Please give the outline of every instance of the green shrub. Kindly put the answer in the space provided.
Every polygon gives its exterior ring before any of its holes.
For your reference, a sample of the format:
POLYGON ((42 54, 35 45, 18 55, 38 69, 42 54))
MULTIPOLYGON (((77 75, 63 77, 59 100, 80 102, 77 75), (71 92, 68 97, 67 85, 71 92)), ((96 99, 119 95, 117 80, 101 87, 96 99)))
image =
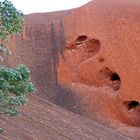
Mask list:
MULTIPOLYGON (((27 97, 28 93, 33 92, 37 91, 36 90, 32 82, 31 81, 31 76, 30 78, 31 73, 30 69, 24 65, 20 65, 19 67, 15 68, 9 68, 2 66, 0 68, 0 114, 2 114, 17 115, 19 112, 19 108, 27 102, 27 97)), ((23 20, 23 14, 22 12, 17 10, 13 4, 9 1, 8 0, 4 0, 0 2, 0 60, 4 60, 5 58, 4 56, 8 54, 10 54, 10 50, 4 45, 5 41, 8 37, 10 35, 21 32, 22 28, 23 20)))

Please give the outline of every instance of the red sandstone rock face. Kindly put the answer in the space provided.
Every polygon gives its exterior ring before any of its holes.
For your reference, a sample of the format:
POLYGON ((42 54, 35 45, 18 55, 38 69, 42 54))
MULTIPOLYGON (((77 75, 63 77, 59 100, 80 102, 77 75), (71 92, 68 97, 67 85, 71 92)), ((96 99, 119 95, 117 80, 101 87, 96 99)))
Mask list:
MULTIPOLYGON (((25 17, 25 24, 22 34, 12 39, 14 41, 15 47, 12 46, 11 49, 14 50, 14 55, 8 60, 7 64, 14 66, 20 63, 26 63, 32 70, 33 79, 38 88, 39 93, 52 93, 46 95, 55 103, 70 110, 80 114, 99 121, 109 126, 120 127, 118 124, 126 124, 130 126, 140 126, 140 93, 140 71, 139 64, 140 56, 139 58, 140 50, 139 46, 140 44, 140 1, 124 0, 95 0, 80 8, 68 11, 40 14, 33 14, 25 17), (58 81, 63 85, 62 87, 58 86, 58 81), (66 86, 70 91, 63 89, 66 86)), ((139 129, 135 129, 135 131, 127 132, 132 136, 136 135, 139 139, 139 129)))
MULTIPOLYGON (((66 59, 64 62, 62 59, 62 65, 60 62, 60 69, 59 71, 61 80, 71 83, 82 83, 86 85, 100 87, 106 86, 110 87, 113 91, 108 100, 112 100, 112 103, 108 103, 106 108, 112 108, 113 104, 115 103, 114 100, 118 101, 119 108, 116 104, 116 110, 113 114, 117 112, 124 117, 123 122, 129 118, 128 122, 131 122, 139 126, 140 124, 139 113, 140 115, 140 109, 139 105, 140 101, 140 88, 139 84, 140 82, 139 55, 140 51, 139 47, 140 43, 140 15, 139 17, 140 9, 140 2, 136 1, 126 0, 118 0, 113 1, 107 0, 97 0, 99 1, 94 1, 79 9, 74 10, 71 15, 67 16, 64 20, 64 23, 67 28, 66 29, 67 47, 65 51, 65 55, 66 59), (76 43, 77 39, 81 37, 81 41, 76 43), (110 97, 115 96, 114 98, 110 97)), ((102 102, 107 102, 103 99, 99 99, 99 105, 102 102)), ((108 109, 103 110, 108 113, 108 109)), ((100 95, 100 97, 106 95, 100 95)))
POLYGON ((38 14, 33 14, 26 16, 25 17, 25 21, 23 30, 22 34, 11 38, 13 42, 11 46, 9 46, 12 51, 14 52, 12 56, 8 59, 6 63, 9 65, 16 66, 22 63, 26 64, 31 68, 32 72, 33 82, 34 80, 37 87, 39 92, 46 92, 46 88, 51 87, 49 86, 54 85, 54 80, 55 82, 57 78, 56 71, 56 66, 58 62, 58 57, 62 52, 62 47, 65 47, 65 45, 62 46, 64 38, 60 35, 61 31, 63 36, 62 18, 69 14, 70 11, 61 11, 59 12, 50 13, 38 14))
POLYGON ((110 1, 98 0, 99 1, 94 1, 88 5, 83 7, 79 10, 75 10, 70 16, 66 17, 65 23, 66 29, 66 38, 69 38, 68 42, 74 42, 77 37, 81 35, 85 35, 92 39, 98 39, 100 42, 99 49, 101 50, 89 60, 79 66, 79 71, 81 76, 86 79, 92 83, 99 84, 99 75, 100 77, 99 71, 105 67, 109 69, 114 73, 118 73, 121 79, 121 87, 120 92, 121 92, 120 96, 126 100, 136 100, 140 101, 140 97, 139 93, 140 89, 138 85, 139 81, 139 72, 140 74, 139 67, 139 38, 140 34, 139 33, 140 30, 139 25, 139 19, 140 21, 139 14, 140 10, 139 6, 140 2, 133 2, 129 0, 110 1), (96 74, 97 79, 90 77, 94 77, 96 70, 93 73, 93 69, 98 69, 98 74, 96 74), (104 61, 102 65, 99 64, 99 62, 103 57, 104 61), (88 66, 90 66, 90 71, 89 69, 87 73, 88 66), (74 27, 71 31, 68 29, 74 27), (72 22, 66 22, 70 20, 72 22), (131 69, 129 68, 131 64, 131 69))
POLYGON ((110 139, 117 140, 134 140, 129 137, 123 135, 110 128, 108 128, 92 120, 92 121, 86 118, 65 110, 43 99, 36 96, 37 97, 33 96, 32 95, 30 103, 23 109, 23 114, 20 116, 16 117, 0 116, 0 123, 1 127, 5 130, 0 136, 0 140, 95 140, 99 139, 106 140, 110 139))

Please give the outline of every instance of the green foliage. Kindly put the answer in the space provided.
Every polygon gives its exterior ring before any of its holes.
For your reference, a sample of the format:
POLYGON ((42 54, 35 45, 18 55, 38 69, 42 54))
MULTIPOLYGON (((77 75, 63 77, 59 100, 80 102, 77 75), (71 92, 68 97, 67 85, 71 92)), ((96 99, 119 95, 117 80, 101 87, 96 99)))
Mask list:
POLYGON ((7 56, 11 54, 10 50, 3 44, 3 41, 7 39, 8 36, 13 34, 21 32, 23 23, 23 14, 22 12, 17 10, 11 2, 7 0, 2 0, 0 3, 0 61, 4 61, 4 60, 7 56))
POLYGON ((35 88, 31 81, 30 73, 31 75, 31 73, 29 69, 24 65, 21 65, 15 69, 8 68, 4 67, 0 67, 0 114, 4 114, 15 115, 19 113, 19 107, 23 105, 27 102, 27 97, 28 93, 33 92, 35 92, 35 88))
MULTIPOLYGON (((26 103, 27 101, 27 97, 28 93, 33 92, 37 91, 36 90, 32 82, 31 81, 31 76, 30 78, 31 73, 30 69, 24 65, 20 65, 20 66, 14 69, 5 67, 4 66, 0 67, 0 114, 6 114, 13 115, 17 115, 19 112, 20 107, 26 103)), ((22 12, 18 11, 11 2, 7 0, 4 0, 0 2, 0 53, 5 55, 10 53, 9 48, 6 47, 3 42, 7 39, 8 36, 14 34, 14 33, 18 33, 22 30, 23 16, 22 12)), ((0 60, 3 60, 2 56, 0 54, 0 60)), ((0 133, 1 132, 4 130, 0 129, 0 133)))
POLYGON ((23 16, 22 12, 18 11, 10 1, 6 0, 5 0, 1 2, 0 3, 0 38, 2 39, 6 39, 8 35, 10 35, 14 33, 19 33, 21 31, 22 27, 23 20, 23 16))

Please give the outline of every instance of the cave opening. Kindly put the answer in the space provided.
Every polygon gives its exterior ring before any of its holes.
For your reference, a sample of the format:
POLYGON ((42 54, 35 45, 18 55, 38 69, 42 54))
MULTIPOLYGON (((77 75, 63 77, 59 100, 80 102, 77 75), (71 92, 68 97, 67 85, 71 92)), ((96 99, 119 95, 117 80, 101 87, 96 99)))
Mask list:
POLYGON ((125 101, 126 107, 127 105, 128 110, 135 109, 135 108, 140 106, 140 103, 137 101, 127 101, 126 103, 125 101))
POLYGON ((112 73, 110 79, 112 81, 120 81, 120 78, 118 74, 116 73, 112 73))
POLYGON ((87 38, 87 36, 85 35, 81 35, 77 37, 76 42, 79 41, 81 42, 86 40, 87 38))
POLYGON ((112 89, 116 91, 120 89, 121 84, 121 80, 120 76, 116 73, 111 71, 108 67, 103 68, 100 72, 100 74, 102 81, 103 84, 111 87, 112 89))
POLYGON ((112 82, 112 86, 114 90, 119 90, 120 89, 121 81, 120 76, 116 73, 111 73, 110 79, 112 82))

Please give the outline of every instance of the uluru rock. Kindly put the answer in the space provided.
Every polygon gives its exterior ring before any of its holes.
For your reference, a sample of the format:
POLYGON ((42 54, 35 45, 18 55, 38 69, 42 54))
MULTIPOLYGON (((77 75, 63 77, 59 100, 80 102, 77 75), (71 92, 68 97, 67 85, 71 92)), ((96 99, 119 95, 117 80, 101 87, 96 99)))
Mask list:
POLYGON ((15 37, 10 37, 14 45, 9 46, 13 51, 13 55, 7 60, 6 64, 10 66, 17 66, 18 64, 25 63, 31 68, 33 80, 38 89, 38 95, 42 96, 48 100, 66 109, 87 117, 90 119, 98 121, 109 127, 112 127, 117 129, 124 134, 140 139, 140 128, 139 130, 140 123, 140 85, 139 87, 140 79, 140 70, 139 65, 140 55, 140 1, 124 0, 94 0, 83 6, 72 10, 48 13, 26 15, 22 34, 15 37))
MULTIPOLYGON (((139 106, 140 99, 140 95, 139 93, 140 89, 138 83, 140 82, 139 59, 139 55, 140 51, 139 47, 140 37, 140 27, 139 29, 140 18, 139 14, 140 10, 140 3, 137 1, 133 2, 129 0, 109 1, 99 0, 97 1, 93 1, 79 9, 74 10, 71 15, 68 15, 64 20, 64 24, 66 28, 66 32, 67 46, 65 52, 65 60, 60 63, 59 71, 60 75, 60 79, 64 82, 75 83, 87 85, 91 87, 93 86, 101 88, 106 86, 112 88, 112 92, 106 95, 102 94, 96 96, 108 96, 108 100, 112 100, 112 104, 105 100, 104 101, 105 97, 101 97, 95 104, 100 106, 101 102, 105 102, 101 108, 101 111, 106 101, 109 105, 103 110, 108 110, 114 106, 116 106, 116 109, 113 107, 113 110, 120 113, 116 117, 121 117, 125 123, 128 123, 140 126, 140 120, 138 116, 140 115, 140 104, 139 106)), ((85 93, 85 97, 89 94, 85 93)), ((91 97, 97 95, 91 95, 91 97)), ((114 114, 111 110, 112 114, 114 114)))
POLYGON ((82 117, 78 115, 63 109, 47 101, 42 98, 33 96, 29 105, 25 107, 24 107, 22 116, 10 117, 6 116, 1 116, 0 121, 1 119, 0 124, 5 130, 0 136, 0 140, 54 140, 95 140, 99 139, 106 140, 110 139, 119 140, 134 140, 130 138, 121 134, 110 128, 108 128, 94 121, 92 121, 84 117, 82 117))

